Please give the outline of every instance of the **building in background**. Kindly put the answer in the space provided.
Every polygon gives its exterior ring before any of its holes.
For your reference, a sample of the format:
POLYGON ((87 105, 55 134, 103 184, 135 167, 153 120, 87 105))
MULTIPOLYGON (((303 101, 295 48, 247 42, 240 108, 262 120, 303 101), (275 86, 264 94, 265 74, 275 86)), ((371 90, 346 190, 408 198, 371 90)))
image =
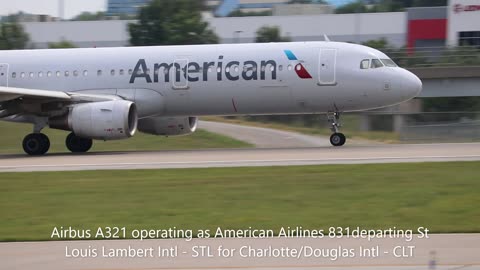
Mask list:
POLYGON ((336 8, 332 5, 307 4, 290 4, 288 5, 275 5, 272 10, 272 15, 277 16, 303 15, 329 14, 333 14, 336 8))
MULTIPOLYGON (((324 41, 324 34, 328 35, 331 40, 336 41, 354 42, 359 43, 374 39, 386 38, 389 43, 397 47, 405 46, 406 28, 406 17, 404 12, 394 12, 392 13, 337 14, 281 16, 237 17, 204 17, 210 26, 219 37, 221 43, 247 43, 255 41, 257 30, 264 26, 280 26, 282 36, 289 36, 292 41, 324 41), (392 20, 398 22, 394 24, 390 23, 392 20)), ((107 20, 105 21, 63 21, 48 23, 23 23, 24 28, 29 35, 32 43, 30 47, 39 48, 47 48, 49 43, 67 40, 79 47, 127 46, 129 42, 128 24, 132 22, 128 20, 107 20)))
POLYGON ((415 50, 418 51, 422 51, 428 55, 435 56, 441 52, 446 44, 447 32, 447 26, 448 22, 447 17, 447 7, 422 7, 418 8, 410 8, 406 10, 407 20, 407 46, 411 52, 415 50))
MULTIPOLYGON (((425 50, 435 53, 433 48, 441 49, 445 46, 472 45, 480 47, 480 5, 470 4, 479 0, 451 0, 449 7, 411 8, 403 12, 378 13, 333 14, 282 16, 224 17, 204 16, 206 20, 219 37, 221 43, 243 43, 254 42, 257 30, 264 26, 279 26, 282 36, 289 36, 292 41, 319 41, 324 40, 324 34, 328 35, 331 40, 358 43, 385 38, 390 45, 398 48, 406 46, 410 51, 425 50)), ((31 39, 31 47, 38 48, 48 48, 48 43, 66 40, 73 42, 76 46, 81 47, 125 46, 129 44, 128 24, 132 21, 111 20, 109 21, 72 22, 65 21, 41 23, 37 22, 27 22, 23 24, 31 39)))
POLYGON ((480 48, 480 0, 450 0, 447 13, 448 15, 448 32, 447 37, 449 46, 456 46, 463 45, 476 46, 480 48))
POLYGON ((148 4, 152 0, 108 0, 107 13, 108 16, 118 16, 122 15, 131 16, 135 16, 140 8, 148 4))
POLYGON ((59 19, 60 18, 49 16, 51 15, 35 14, 31 14, 22 12, 18 12, 18 13, 0 17, 0 22, 9 22, 13 21, 18 22, 49 22, 58 21, 59 19))
MULTIPOLYGON (((281 9, 279 15, 292 14, 299 14, 298 12, 303 10, 305 12, 303 14, 316 14, 329 13, 325 12, 325 8, 315 8, 312 10, 312 5, 317 5, 315 0, 313 0, 311 4, 289 4, 290 0, 223 0, 215 11, 215 15, 219 17, 223 17, 227 16, 233 12, 238 10, 244 12, 258 12, 271 11, 275 15, 275 8, 281 9), (306 5, 302 8, 297 6, 301 6, 306 5), (288 9, 293 9, 289 12, 288 9), (306 7, 307 5, 311 8, 306 7)), ((337 6, 349 3, 356 0, 326 0, 330 5, 337 6)))

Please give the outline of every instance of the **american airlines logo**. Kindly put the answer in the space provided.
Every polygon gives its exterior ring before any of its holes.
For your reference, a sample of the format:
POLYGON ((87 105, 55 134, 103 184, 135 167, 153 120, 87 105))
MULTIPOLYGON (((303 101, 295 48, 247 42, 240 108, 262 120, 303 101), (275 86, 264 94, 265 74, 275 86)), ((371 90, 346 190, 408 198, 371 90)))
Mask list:
POLYGON ((455 13, 467 12, 476 11, 480 11, 480 5, 469 5, 455 4, 453 7, 455 13))
MULTIPOLYGON (((303 79, 311 79, 312 77, 302 64, 300 62, 296 64, 294 68, 298 76, 303 79)), ((292 51, 288 50, 284 50, 285 53, 290 61, 299 61, 292 51)))
MULTIPOLYGON (((169 82, 172 80, 179 82, 185 81, 192 82, 216 80, 221 81, 225 80, 232 81, 237 81, 241 79, 246 81, 267 80, 277 80, 277 62, 274 60, 268 60, 256 61, 250 60, 242 62, 238 61, 234 61, 224 62, 224 56, 220 55, 217 61, 199 63, 194 61, 188 62, 182 64, 177 62, 171 63, 157 63, 149 66, 145 59, 139 59, 134 69, 130 78, 130 83, 134 84, 136 79, 143 79, 148 83, 169 82), (153 70, 153 76, 151 75, 150 70, 153 70)), ((311 79, 312 77, 295 55, 289 50, 284 51, 289 60, 297 62, 293 68, 298 76, 303 79, 311 79)), ((289 64, 289 71, 293 67, 289 64)))

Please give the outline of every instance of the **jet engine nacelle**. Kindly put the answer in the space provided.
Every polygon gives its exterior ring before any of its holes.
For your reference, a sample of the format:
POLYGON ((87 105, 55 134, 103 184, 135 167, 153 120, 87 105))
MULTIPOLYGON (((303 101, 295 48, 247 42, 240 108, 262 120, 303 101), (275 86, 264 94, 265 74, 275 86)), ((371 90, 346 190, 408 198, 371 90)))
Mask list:
POLYGON ((114 101, 98 102, 79 104, 73 106, 66 115, 49 119, 49 126, 53 128, 72 131, 79 137, 102 140, 110 140, 125 139, 133 136, 137 130, 138 118, 136 105, 132 102, 123 100, 116 100, 114 101))
POLYGON ((140 119, 138 123, 138 127, 139 131, 146 133, 155 135, 174 136, 187 135, 192 133, 196 131, 198 121, 198 117, 150 117, 148 118, 140 119))

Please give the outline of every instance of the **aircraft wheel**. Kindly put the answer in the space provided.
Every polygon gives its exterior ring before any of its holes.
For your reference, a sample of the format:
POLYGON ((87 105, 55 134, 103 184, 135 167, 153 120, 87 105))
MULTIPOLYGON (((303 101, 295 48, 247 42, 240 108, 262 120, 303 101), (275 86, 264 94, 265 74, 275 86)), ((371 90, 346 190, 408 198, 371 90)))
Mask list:
POLYGON ((92 139, 87 139, 76 136, 73 132, 67 136, 66 141, 66 146, 71 152, 76 153, 83 153, 88 152, 91 148, 93 144, 93 143, 92 139))
POLYGON ((346 140, 346 138, 344 134, 340 133, 335 133, 331 135, 330 140, 331 144, 334 146, 343 146, 345 144, 346 140))
POLYGON ((48 152, 48 151, 50 147, 50 141, 48 137, 44 134, 40 133, 34 133, 27 135, 24 139, 22 144, 24 150, 28 155, 37 156, 43 155, 48 152))

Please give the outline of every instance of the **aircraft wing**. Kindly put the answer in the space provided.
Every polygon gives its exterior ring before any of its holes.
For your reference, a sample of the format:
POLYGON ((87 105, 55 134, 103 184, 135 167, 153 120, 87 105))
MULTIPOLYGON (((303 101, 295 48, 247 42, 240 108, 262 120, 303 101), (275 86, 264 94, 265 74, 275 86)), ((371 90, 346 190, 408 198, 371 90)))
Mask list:
MULTIPOLYGON (((116 100, 121 100, 122 98, 115 95, 85 94, 73 92, 50 91, 46 90, 21 88, 5 87, 0 86, 0 118, 24 112, 19 105, 23 102, 42 104, 56 102, 61 104, 57 109, 70 104, 107 101, 116 100)), ((29 112, 34 114, 36 112, 29 112)))
POLYGON ((0 102, 16 99, 21 97, 40 98, 46 98, 66 100, 70 100, 72 98, 68 94, 64 92, 50 91, 34 89, 17 88, 5 87, 0 87, 0 102))
POLYGON ((52 91, 35 89, 4 87, 0 87, 0 102, 12 100, 20 98, 40 99, 47 100, 58 100, 71 101, 72 103, 81 102, 93 102, 114 100, 121 99, 119 96, 113 95, 108 95, 86 94, 71 92, 52 91))

